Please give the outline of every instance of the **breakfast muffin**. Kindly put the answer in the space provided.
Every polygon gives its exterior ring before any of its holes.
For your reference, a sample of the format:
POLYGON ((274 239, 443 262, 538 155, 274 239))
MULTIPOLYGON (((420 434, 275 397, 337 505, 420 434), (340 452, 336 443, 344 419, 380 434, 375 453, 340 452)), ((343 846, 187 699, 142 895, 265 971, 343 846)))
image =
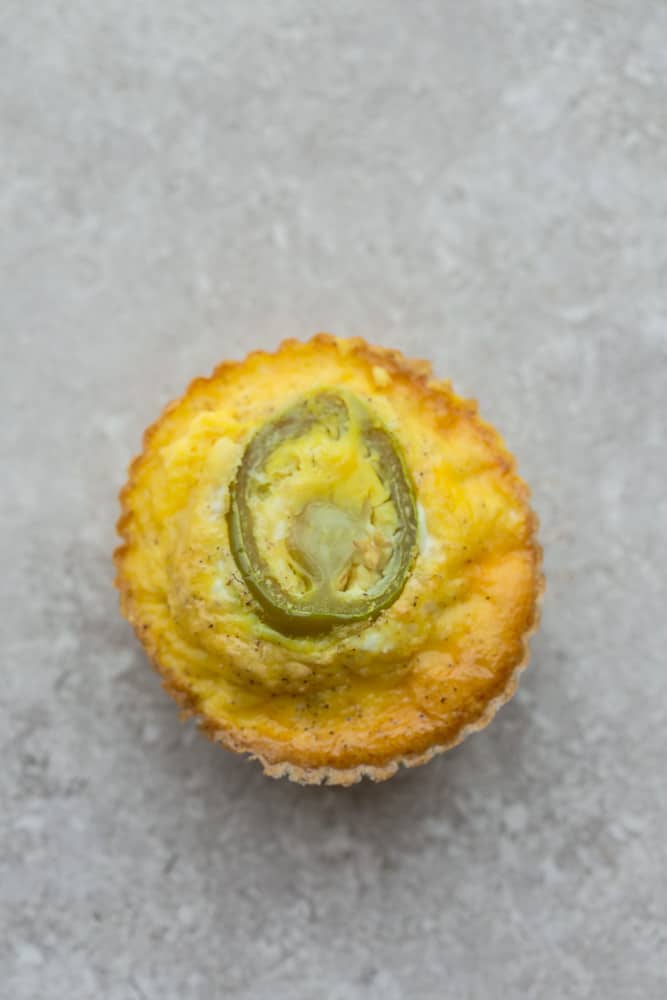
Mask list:
POLYGON ((196 379, 145 434, 142 454, 131 464, 118 529, 123 541, 115 556, 122 609, 172 696, 212 739, 260 760, 267 774, 306 783, 352 784, 365 775, 376 781, 390 777, 402 765, 421 764, 486 725, 514 691, 527 658, 527 638, 536 625, 543 584, 536 518, 529 505, 529 493, 498 433, 478 416, 476 404, 455 395, 449 383, 433 379, 429 364, 365 342, 321 334, 306 343, 288 339, 274 354, 256 352, 241 362, 223 362, 208 379, 196 379))

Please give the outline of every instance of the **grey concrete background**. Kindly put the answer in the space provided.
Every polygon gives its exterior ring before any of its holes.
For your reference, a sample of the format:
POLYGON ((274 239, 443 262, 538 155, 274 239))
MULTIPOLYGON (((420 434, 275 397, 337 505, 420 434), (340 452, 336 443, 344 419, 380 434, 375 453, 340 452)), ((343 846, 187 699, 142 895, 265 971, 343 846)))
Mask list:
POLYGON ((518 998, 660 1000, 667 995, 665 488, 667 308, 667 4, 645 0, 488 0, 310 4, 295 2, 3 0, 0 10, 0 262, 2 595, 0 989, 3 1000, 204 1000, 396 1000, 518 998), (542 520, 549 588, 543 624, 520 694, 491 727, 446 757, 382 786, 308 790, 264 779, 257 767, 206 743, 177 714, 117 612, 111 566, 117 491, 145 424, 194 377, 224 358, 321 329, 383 342, 431 360, 503 430, 532 486, 542 520))

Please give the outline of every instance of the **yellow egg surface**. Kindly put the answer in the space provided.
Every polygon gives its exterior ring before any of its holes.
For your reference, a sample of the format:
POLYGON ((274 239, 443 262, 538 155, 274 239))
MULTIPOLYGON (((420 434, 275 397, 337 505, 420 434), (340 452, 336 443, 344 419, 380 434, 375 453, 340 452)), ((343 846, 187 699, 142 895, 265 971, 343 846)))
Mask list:
POLYGON ((350 784, 365 775, 377 780, 391 776, 400 764, 419 764, 486 724, 514 691, 543 588, 541 557, 528 491, 498 433, 479 418, 475 404, 455 396, 449 384, 433 379, 429 365, 356 339, 344 340, 321 334, 307 342, 285 341, 275 354, 253 353, 240 363, 224 363, 207 379, 197 379, 145 434, 143 452, 134 462, 121 495, 120 546, 115 555, 122 608, 169 690, 183 708, 197 715, 208 734, 228 747, 258 757, 267 773, 300 781, 350 784), (295 614, 280 620, 263 601, 261 572, 251 577, 236 539, 233 517, 244 463, 262 432, 273 444, 247 478, 243 509, 253 526, 251 566, 261 566, 295 614), (330 398, 345 401, 343 423, 332 418, 303 420, 295 437, 282 433, 291 416, 330 398), (341 615, 310 631, 307 601, 341 609, 341 615), (392 494, 387 467, 392 461, 410 490, 392 494), (363 603, 378 594, 372 615, 365 616, 363 603), (407 538, 401 562, 397 538, 407 538))

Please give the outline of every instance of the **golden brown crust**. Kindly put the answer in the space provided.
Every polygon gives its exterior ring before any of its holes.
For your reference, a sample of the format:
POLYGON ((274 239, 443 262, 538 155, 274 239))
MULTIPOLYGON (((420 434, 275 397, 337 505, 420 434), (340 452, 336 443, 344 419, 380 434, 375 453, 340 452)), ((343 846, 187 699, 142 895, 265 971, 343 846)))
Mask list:
MULTIPOLYGON (((537 627, 544 588, 542 569, 542 551, 537 540, 538 518, 530 511, 530 550, 532 554, 533 602, 521 640, 519 652, 503 686, 476 717, 464 720, 452 734, 450 726, 444 739, 433 741, 434 730, 414 733, 412 749, 397 754, 389 750, 387 756, 361 763, 349 762, 340 753, 336 765, 313 763, 312 756, 291 745, 287 756, 284 744, 257 733, 241 734, 207 713, 197 698, 159 657, 157 646, 133 592, 132 582, 126 571, 126 561, 133 548, 132 530, 133 514, 130 498, 136 485, 139 471, 150 449, 151 443, 179 409, 205 399, 209 387, 234 369, 255 359, 273 357, 268 352, 256 351, 241 362, 225 362, 217 367, 209 378, 195 378, 182 397, 167 406, 158 420, 144 432, 142 453, 130 464, 127 483, 120 492, 121 515, 116 528, 123 541, 114 554, 117 573, 115 583, 120 593, 121 607, 163 681, 163 685, 181 708, 183 715, 197 717, 203 732, 211 739, 238 753, 245 753, 260 761, 266 774, 273 777, 285 777, 302 784, 325 784, 347 786, 367 777, 374 781, 387 780, 402 766, 411 767, 424 763, 461 742, 469 734, 483 729, 515 692, 519 678, 529 659, 528 640, 537 627)), ((451 405, 449 384, 431 379, 431 365, 425 361, 407 359, 398 351, 370 345, 360 338, 342 342, 328 334, 319 334, 308 343, 326 348, 341 348, 372 366, 378 366, 388 372, 393 380, 415 386, 434 410, 446 411, 451 405)), ((514 459, 506 452, 497 432, 478 418, 476 402, 457 400, 460 412, 475 418, 477 427, 499 455, 499 462, 513 477, 515 488, 527 506, 529 489, 516 475, 514 459)), ((276 354, 303 347, 303 343, 289 338, 280 345, 276 354)))

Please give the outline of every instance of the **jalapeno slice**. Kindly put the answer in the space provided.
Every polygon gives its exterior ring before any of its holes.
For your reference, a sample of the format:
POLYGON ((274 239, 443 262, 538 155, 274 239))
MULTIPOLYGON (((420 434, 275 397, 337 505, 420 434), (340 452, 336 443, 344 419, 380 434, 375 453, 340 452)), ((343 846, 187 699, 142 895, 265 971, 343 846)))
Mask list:
POLYGON ((398 599, 412 566, 417 552, 417 512, 414 486, 397 441, 358 397, 338 389, 324 389, 303 398, 263 426, 248 443, 232 486, 228 522, 232 552, 241 574, 268 625, 287 635, 321 634, 338 625, 369 620, 398 599))

